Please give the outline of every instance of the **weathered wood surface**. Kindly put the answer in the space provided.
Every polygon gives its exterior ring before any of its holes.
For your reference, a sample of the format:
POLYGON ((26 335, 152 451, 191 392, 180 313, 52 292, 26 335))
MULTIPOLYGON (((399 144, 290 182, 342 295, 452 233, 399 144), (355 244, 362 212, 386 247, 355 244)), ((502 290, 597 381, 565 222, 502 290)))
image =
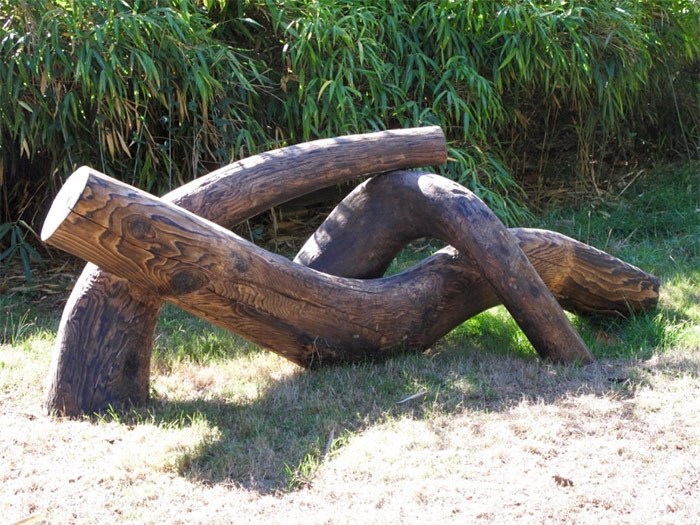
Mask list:
MULTIPOLYGON (((559 308, 547 286, 563 306, 583 314, 625 314, 654 307, 659 296, 657 279, 600 251, 553 232, 505 228, 482 203, 464 188, 433 175, 399 172, 373 178, 346 197, 300 253, 295 264, 267 252, 210 223, 176 208, 172 217, 167 203, 114 182, 98 183, 87 168, 61 194, 42 234, 105 267, 102 271, 89 264, 65 309, 54 358, 53 379, 47 394, 46 408, 68 416, 105 409, 109 403, 142 403, 147 400, 153 330, 164 298, 275 351, 304 366, 379 357, 398 351, 426 348, 466 318, 497 304, 505 303, 542 357, 565 361, 590 361, 591 355, 559 308), (406 243, 418 237, 437 237, 452 245, 400 275, 385 279, 355 280, 381 276, 391 260, 406 243), (108 273, 110 269, 125 275, 129 281, 108 273), (115 208, 113 198, 124 204, 115 208)), ((214 174, 166 196, 163 200, 180 202, 228 226, 306 191, 353 178, 353 160, 361 174, 388 163, 368 157, 385 150, 386 139, 359 147, 362 136, 345 141, 345 148, 324 140, 317 151, 307 145, 289 154, 278 152, 214 174), (303 182, 288 177, 296 166, 303 182)), ((396 132, 388 139, 394 164, 438 163, 445 158, 440 130, 431 128, 409 137, 396 132), (422 146, 434 151, 412 157, 422 146)))
MULTIPOLYGON (((266 251, 224 229, 189 212, 84 167, 69 178, 46 221, 41 237, 51 244, 82 257, 154 294, 218 325, 231 330, 303 366, 352 361, 384 356, 395 352, 428 347, 440 335, 454 327, 443 323, 441 303, 444 294, 451 295, 442 276, 434 272, 407 273, 384 279, 358 280, 321 273, 266 251)), ((557 361, 592 361, 591 354, 509 232, 487 207, 467 189, 436 175, 414 172, 402 172, 381 177, 391 179, 391 187, 400 189, 403 205, 411 209, 424 230, 447 242, 466 255, 514 317, 541 356, 557 361)))
MULTIPOLYGON (((89 263, 79 279, 64 310, 56 341, 45 400, 47 411, 69 416, 103 410, 110 404, 143 404, 148 398, 153 333, 162 304, 161 299, 89 263)), ((444 136, 439 126, 415 129, 397 130, 327 139, 288 147, 248 158, 225 167, 179 188, 163 197, 165 201, 174 203, 225 227, 231 227, 271 207, 322 188, 384 171, 442 164, 447 158, 444 136)))
MULTIPOLYGON (((297 254, 294 261, 328 274, 363 279, 381 277, 398 254, 408 243, 423 237, 434 238, 439 236, 431 221, 420 209, 406 204, 414 199, 413 173, 394 173, 375 177, 360 185, 337 206, 297 254)), ((522 228, 509 228, 512 234, 548 288, 566 310, 585 316, 627 316, 654 309, 659 299, 659 280, 651 274, 593 247, 552 231, 522 228)), ((449 326, 459 319, 464 320, 500 303, 498 295, 466 254, 461 254, 452 247, 447 247, 421 262, 410 272, 423 273, 428 266, 450 283, 442 291, 443 321, 449 326)))

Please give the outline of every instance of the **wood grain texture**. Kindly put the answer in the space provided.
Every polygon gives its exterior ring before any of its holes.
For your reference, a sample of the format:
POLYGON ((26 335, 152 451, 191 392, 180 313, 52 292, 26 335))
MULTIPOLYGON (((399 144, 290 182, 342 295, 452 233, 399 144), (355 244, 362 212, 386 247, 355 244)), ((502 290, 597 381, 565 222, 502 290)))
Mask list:
MULTIPOLYGON (((84 234, 62 239, 72 249, 86 250, 91 258, 106 257, 102 245, 125 255, 124 260, 102 262, 141 284, 137 285, 89 263, 81 277, 64 312, 58 336, 46 402, 47 410, 68 416, 103 410, 110 404, 141 404, 147 400, 153 331, 164 297, 193 313, 240 334, 304 366, 382 357, 395 352, 427 347, 466 318, 506 300, 517 303, 546 284, 563 306, 585 314, 621 314, 653 308, 658 298, 658 281, 644 272, 581 243, 552 232, 521 229, 506 230, 472 194, 427 174, 392 173, 371 179, 343 201, 298 256, 296 266, 204 221, 204 230, 178 218, 154 217, 149 206, 139 212, 131 205, 145 195, 114 192, 126 204, 105 224, 92 220, 110 208, 104 203, 73 223, 84 234), (424 236, 440 238, 460 249, 447 248, 400 275, 391 278, 356 281, 381 276, 393 257, 409 240, 424 236), (100 234, 85 235, 97 223, 100 234), (509 281, 515 271, 527 277, 509 281), (519 257, 516 242, 528 257, 519 257), (455 222, 454 214, 465 216, 455 222)), ((162 201, 177 203, 228 227, 269 207, 323 187, 379 170, 439 163, 445 159, 444 138, 437 127, 319 141, 259 156, 226 167, 165 196, 162 201)), ((555 360, 588 360, 590 355, 565 322, 549 328, 547 311, 560 310, 550 299, 526 301, 535 313, 515 310, 528 335, 545 323, 545 339, 532 341, 541 354, 555 360), (572 343, 575 350, 560 352, 558 345, 572 343)), ((58 225, 66 222, 79 199, 95 200, 95 194, 72 191, 47 219, 46 236, 59 238, 58 225)))
POLYGON ((75 286, 65 308, 72 312, 71 316, 63 316, 58 331, 56 345, 68 344, 76 351, 68 352, 54 352, 47 387, 47 398, 55 401, 48 408, 51 413, 75 416, 103 410, 111 404, 137 404, 148 399, 151 352, 154 332, 163 300, 145 293, 124 279, 106 279, 99 277, 104 274, 90 263, 83 274, 96 279, 83 278, 75 286), (107 298, 118 297, 121 301, 92 301, 94 296, 107 298), (106 348, 95 346, 101 341, 108 341, 106 348), (109 348, 118 348, 120 353, 108 353, 109 348))
MULTIPOLYGON (((296 255, 296 262, 329 274, 364 279, 381 277, 405 244, 420 238, 438 238, 440 234, 430 225, 430 218, 423 215, 416 208, 404 205, 413 189, 401 182, 406 178, 394 172, 371 180, 359 186, 338 205, 296 255)), ((611 255, 559 233, 540 229, 510 228, 511 233, 549 289, 565 309, 584 316, 627 316, 655 309, 658 303, 660 282, 656 277, 611 255)), ((499 303, 496 295, 468 256, 451 247, 447 247, 419 264, 415 270, 419 273, 424 266, 431 266, 449 282, 448 288, 461 289, 460 293, 448 294, 443 290, 443 307, 449 311, 457 309, 456 318, 468 318, 499 303), (471 296, 483 298, 483 302, 470 300, 471 296)))
MULTIPOLYGON (((340 205, 326 226, 322 226, 312 240, 311 244, 327 244, 332 238, 335 246, 329 250, 315 250, 307 246, 296 260, 314 267, 323 258, 323 254, 346 253, 350 250, 351 236, 344 236, 338 232, 356 220, 363 226, 354 225, 347 230, 363 231, 363 238, 377 240, 366 242, 356 253, 366 253, 370 266, 382 257, 385 263, 396 254, 402 245, 415 237, 430 237, 443 240, 453 246, 463 255, 495 292, 500 303, 504 304, 541 356, 556 361, 574 361, 591 362, 592 356, 508 230, 480 200, 467 189, 433 175, 410 172, 395 172, 369 180, 340 205), (381 208, 397 210, 396 217, 389 218, 386 225, 378 220, 381 208), (389 252, 389 257, 383 258, 382 250, 389 252), (340 225, 336 230, 331 229, 331 224, 340 225), (358 201, 361 212, 355 204, 354 200, 358 201)), ((363 276, 372 276, 374 271, 365 271, 363 276)), ((446 325, 441 327, 441 331, 455 327, 446 325)))
MULTIPOLYGON (((80 184, 68 184, 65 189, 82 193, 72 206, 61 209, 61 198, 41 234, 47 242, 82 257, 154 294, 270 349, 303 366, 378 358, 400 351, 424 349, 435 341, 430 328, 437 325, 449 330, 440 317, 445 278, 426 265, 420 274, 410 272, 386 279, 358 280, 321 273, 268 252, 223 228, 175 206, 86 168, 74 174, 80 184)), ((431 219, 423 225, 470 257, 474 266, 508 308, 540 354, 555 361, 592 361, 592 356, 510 234, 481 201, 465 188, 436 175, 412 172, 395 172, 380 179, 400 194, 404 203, 417 215, 431 219)))
MULTIPOLYGON (((392 173, 375 178, 359 186, 339 204, 300 251, 295 261, 324 272, 342 276, 367 279, 381 276, 401 249, 408 243, 421 237, 436 238, 440 233, 431 228, 415 206, 404 206, 412 189, 397 181, 402 175, 392 173)), ((653 275, 608 254, 556 232, 523 228, 508 229, 544 282, 563 308, 587 317, 610 316, 627 316, 655 309, 659 297, 659 280, 653 275)), ((424 272, 441 275, 440 287, 434 291, 441 299, 434 307, 439 312, 434 323, 425 327, 425 341, 437 340, 463 321, 501 303, 501 299, 474 263, 473 258, 448 246, 406 271, 406 278, 419 280, 424 272)))
MULTIPOLYGON (((103 410, 111 404, 143 404, 148 398, 148 380, 153 331, 163 301, 158 296, 149 294, 126 281, 89 263, 79 278, 63 314, 55 345, 45 403, 48 412, 71 416, 103 410), (111 329, 97 328, 96 318, 108 319, 111 329)), ((392 169, 411 168, 444 163, 447 156, 443 133, 438 126, 349 136, 310 142, 251 157, 224 167, 163 196, 164 201, 175 203, 225 227, 230 227, 271 207, 324 187, 392 169)))

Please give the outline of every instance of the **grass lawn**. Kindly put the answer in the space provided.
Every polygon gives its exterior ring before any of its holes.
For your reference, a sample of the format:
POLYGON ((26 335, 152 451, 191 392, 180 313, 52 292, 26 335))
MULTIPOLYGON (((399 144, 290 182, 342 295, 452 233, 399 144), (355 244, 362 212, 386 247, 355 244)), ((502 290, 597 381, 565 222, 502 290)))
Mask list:
MULTIPOLYGON (((571 317, 598 360, 587 367, 552 365, 541 361, 503 308, 493 309, 461 325, 425 354, 400 356, 380 363, 304 371, 281 358, 168 306, 158 326, 152 370, 152 401, 144 408, 75 420, 53 419, 42 412, 43 390, 64 295, 46 295, 72 274, 66 270, 48 270, 51 281, 24 292, 6 277, 0 307, 0 515, 6 523, 246 523, 555 523, 699 523, 700 515, 700 164, 665 167, 623 180, 600 200, 554 210, 530 225, 559 231, 606 251, 659 276, 663 282, 659 309, 632 319, 593 322, 571 317)), ((406 251, 399 266, 426 254, 415 249, 406 251)))

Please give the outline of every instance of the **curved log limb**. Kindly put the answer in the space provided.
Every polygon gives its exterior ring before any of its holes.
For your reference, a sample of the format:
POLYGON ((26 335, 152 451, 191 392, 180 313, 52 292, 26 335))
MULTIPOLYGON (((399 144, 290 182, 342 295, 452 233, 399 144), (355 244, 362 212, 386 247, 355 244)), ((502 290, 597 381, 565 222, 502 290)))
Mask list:
MULTIPOLYGON (((409 272, 385 279, 355 280, 321 273, 276 256, 195 215, 84 167, 68 180, 47 219, 41 237, 49 243, 76 254, 197 315, 233 331, 304 366, 381 357, 409 349, 424 349, 434 342, 436 332, 430 328, 438 324, 445 307, 441 305, 446 280, 427 265, 421 273, 409 272)), ((432 223, 423 224, 468 257, 516 319, 541 355, 557 361, 592 361, 592 356, 510 234, 481 201, 465 188, 436 175, 407 172, 392 174, 393 188, 398 186, 407 206, 432 223)))
MULTIPOLYGON (((301 251, 295 261, 333 274, 367 278, 381 275, 403 246, 415 238, 428 237, 442 240, 454 246, 458 252, 469 259, 467 266, 474 268, 492 290, 462 289, 471 303, 466 316, 452 303, 465 301, 452 292, 444 293, 441 298, 448 303, 441 306, 453 313, 437 321, 440 326, 432 328, 443 334, 465 319, 495 304, 504 304, 540 355, 554 361, 571 362, 575 361, 590 362, 593 358, 538 274, 506 228, 477 197, 457 184, 449 184, 432 176, 408 172, 394 172, 365 182, 341 203, 301 251), (351 268, 350 258, 339 258, 340 253, 364 254, 364 258, 355 268, 351 268), (393 210, 389 218, 382 212, 387 209, 393 210)), ((463 274, 457 279, 475 286, 463 274)))
MULTIPOLYGON (((162 305, 162 299, 88 263, 81 275, 64 311, 56 341, 44 406, 48 412, 71 416, 103 410, 111 404, 143 404, 148 398, 148 380, 154 326, 162 305)), ((164 196, 165 201, 174 203, 229 228, 271 207, 318 189, 384 171, 445 163, 447 157, 444 136, 438 126, 417 129, 399 130, 321 140, 281 149, 242 160, 196 180, 164 196)))
POLYGON ((586 317, 613 316, 628 317, 638 313, 653 310, 658 305, 660 283, 658 278, 634 266, 604 252, 559 233, 538 229, 512 228, 512 232, 525 253, 563 308, 586 317))
MULTIPOLYGON (((376 177, 360 185, 344 199, 319 227, 297 254, 294 261, 320 271, 339 276, 364 279, 381 277, 402 248, 410 242, 423 237, 436 238, 439 233, 426 227, 426 218, 415 208, 407 205, 415 188, 407 183, 415 175, 391 173, 376 177)), ((611 255, 559 233, 541 229, 511 228, 510 231, 548 288, 564 308, 582 316, 626 316, 655 309, 659 297, 659 280, 654 276, 611 255)), ((500 303, 496 294, 469 258, 450 246, 421 262, 409 272, 420 274, 429 268, 444 276, 448 283, 442 291, 441 309, 452 313, 447 325, 469 318, 500 303)))

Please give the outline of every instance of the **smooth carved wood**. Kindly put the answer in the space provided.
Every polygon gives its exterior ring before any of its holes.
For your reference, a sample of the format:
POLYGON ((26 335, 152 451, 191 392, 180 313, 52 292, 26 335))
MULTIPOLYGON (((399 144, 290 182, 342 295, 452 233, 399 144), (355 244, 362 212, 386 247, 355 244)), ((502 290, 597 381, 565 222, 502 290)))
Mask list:
MULTIPOLYGON (((81 275, 64 310, 55 345, 45 400, 47 412, 71 416, 103 410, 110 404, 143 404, 148 398, 153 332, 163 303, 161 298, 89 263, 81 275)), ((280 149, 236 162, 168 193, 162 198, 226 227, 231 227, 271 207, 322 188, 384 171, 442 164, 447 158, 444 136, 439 126, 413 129, 388 131, 321 140, 280 149)))
MULTIPOLYGON (((346 277, 365 279, 381 277, 405 244, 420 238, 436 236, 418 210, 404 204, 410 201, 414 186, 410 183, 416 174, 396 172, 382 176, 375 177, 359 186, 339 204, 295 257, 296 262, 323 272, 346 277)), ((555 232, 537 229, 511 228, 510 231, 548 288, 565 309, 584 316, 626 316, 655 309, 659 296, 659 280, 653 275, 595 248, 555 232)), ((500 303, 498 296, 469 257, 448 246, 423 261, 407 272, 417 275, 430 271, 440 274, 446 284, 440 291, 442 313, 439 324, 429 329, 444 333, 456 324, 500 303)))
MULTIPOLYGON (((303 366, 360 360, 412 349, 424 349, 435 341, 434 326, 442 327, 439 335, 454 327, 443 325, 441 302, 445 285, 443 276, 432 271, 371 280, 357 280, 320 273, 266 251, 220 227, 193 214, 85 167, 68 179, 47 219, 41 237, 51 244, 82 257, 199 316, 239 334, 303 366)), ((592 361, 592 356, 512 236, 487 207, 468 190, 437 175, 405 172, 387 176, 403 190, 404 202, 419 217, 430 217, 430 231, 466 255, 506 306, 541 355, 556 361, 592 361)))
MULTIPOLYGON (((334 275, 364 279, 381 277, 405 244, 424 237, 435 238, 437 233, 427 226, 428 219, 406 203, 414 189, 408 182, 415 175, 394 173, 386 176, 376 177, 359 186, 339 204, 295 257, 295 262, 334 275)), ((658 304, 659 282, 655 276, 595 248, 558 233, 545 230, 510 228, 511 232, 546 284, 565 309, 586 316, 617 315, 624 316, 653 309, 658 304)), ((495 305, 496 297, 480 304, 472 298, 495 293, 481 289, 488 284, 467 257, 448 247, 418 265, 437 265, 441 272, 462 283, 469 292, 471 308, 464 314, 468 317, 495 305)))

